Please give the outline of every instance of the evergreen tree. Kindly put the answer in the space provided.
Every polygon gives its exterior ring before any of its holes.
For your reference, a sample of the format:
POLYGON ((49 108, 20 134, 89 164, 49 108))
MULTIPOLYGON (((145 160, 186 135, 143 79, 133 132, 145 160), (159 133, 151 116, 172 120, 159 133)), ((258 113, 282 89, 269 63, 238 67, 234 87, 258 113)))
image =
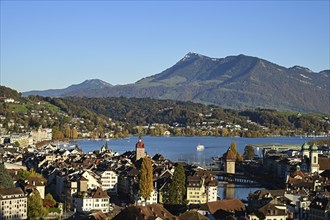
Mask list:
POLYGON ((14 187, 13 180, 9 173, 5 167, 4 164, 0 163, 0 174, 1 172, 0 179, 0 186, 4 187, 5 188, 12 188, 14 187))
POLYGON ((140 173, 140 183, 139 181, 140 194, 141 196, 145 201, 150 198, 151 194, 153 190, 153 180, 152 165, 150 157, 144 157, 142 161, 142 163, 140 173))
POLYGON ((28 214, 28 219, 39 219, 46 216, 48 213, 47 209, 43 207, 43 203, 39 192, 36 190, 33 192, 32 192, 28 198, 28 206, 27 210, 28 214))
POLYGON ((186 180, 185 171, 183 165, 179 163, 174 172, 172 181, 171 182, 169 186, 169 190, 168 194, 169 198, 168 199, 170 204, 183 204, 184 202, 185 197, 186 193, 186 189, 185 184, 186 180))

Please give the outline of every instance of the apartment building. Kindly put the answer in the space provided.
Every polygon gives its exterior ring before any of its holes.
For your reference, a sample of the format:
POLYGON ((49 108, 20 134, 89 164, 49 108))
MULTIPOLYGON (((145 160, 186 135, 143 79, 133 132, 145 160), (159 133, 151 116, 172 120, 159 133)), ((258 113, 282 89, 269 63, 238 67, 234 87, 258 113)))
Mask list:
POLYGON ((10 220, 27 219, 27 196, 23 191, 21 188, 17 187, 16 188, 4 189, 0 189, 0 220, 7 219, 5 220, 10 220))

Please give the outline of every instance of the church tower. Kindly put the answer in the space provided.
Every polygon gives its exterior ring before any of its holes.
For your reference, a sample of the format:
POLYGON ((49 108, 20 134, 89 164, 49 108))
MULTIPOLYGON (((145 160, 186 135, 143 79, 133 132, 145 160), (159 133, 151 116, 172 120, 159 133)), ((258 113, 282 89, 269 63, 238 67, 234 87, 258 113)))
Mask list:
POLYGON ((144 142, 143 144, 142 139, 140 135, 138 142, 136 144, 136 161, 146 156, 145 150, 144 147, 144 142))
POLYGON ((224 171, 229 174, 235 174, 235 169, 236 155, 232 152, 230 148, 229 148, 225 154, 224 153, 225 169, 224 171))
POLYGON ((307 158, 309 158, 309 148, 310 148, 308 144, 306 142, 302 145, 301 150, 301 159, 303 160, 307 158))
POLYGON ((319 172, 318 155, 318 148, 316 144, 314 143, 310 148, 310 172, 313 173, 317 172, 317 173, 319 172))

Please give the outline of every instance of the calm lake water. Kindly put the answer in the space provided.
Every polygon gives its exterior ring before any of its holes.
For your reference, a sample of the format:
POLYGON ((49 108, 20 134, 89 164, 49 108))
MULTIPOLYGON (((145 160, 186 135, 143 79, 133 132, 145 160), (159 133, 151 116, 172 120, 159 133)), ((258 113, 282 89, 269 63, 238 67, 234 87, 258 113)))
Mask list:
MULTIPOLYGON (((163 137, 145 136, 141 138, 144 143, 146 152, 152 157, 157 153, 161 153, 164 157, 173 161, 185 161, 189 163, 193 163, 206 164, 211 162, 211 157, 216 156, 222 156, 228 148, 233 140, 235 141, 237 146, 237 150, 243 154, 245 146, 248 144, 254 145, 263 144, 268 144, 270 145, 277 144, 302 145, 306 141, 314 140, 312 138, 290 137, 251 138, 227 137, 204 137, 200 136, 188 137, 163 137), (199 144, 204 145, 206 150, 197 152, 196 147, 199 144)), ((76 144, 86 152, 98 150, 107 142, 110 149, 121 154, 127 151, 135 150, 135 145, 139 139, 135 136, 131 136, 130 138, 124 139, 112 139, 108 141, 104 140, 80 140, 70 144, 76 144)), ((257 151, 255 153, 261 155, 261 150, 257 151)))
MULTIPOLYGON (((255 145, 264 144, 268 144, 269 146, 278 144, 301 145, 305 142, 313 140, 313 138, 289 137, 250 138, 228 137, 203 137, 199 136, 189 137, 161 137, 145 136, 141 138, 145 145, 145 149, 150 156, 153 156, 157 153, 161 153, 164 157, 173 161, 185 161, 189 163, 196 163, 204 165, 212 162, 212 156, 222 156, 228 148, 233 140, 235 141, 237 146, 237 150, 243 154, 245 146, 248 144, 255 145), (195 147, 199 144, 205 145, 205 151, 197 151, 195 147)), ((82 148, 85 153, 96 150, 98 150, 107 142, 110 149, 121 154, 127 151, 131 151, 135 150, 135 146, 139 137, 133 136, 127 139, 99 140, 80 140, 69 144, 78 144, 78 147, 82 148)), ((218 189, 218 196, 222 199, 231 199, 235 198, 242 199, 246 199, 249 193, 263 188, 251 186, 235 184, 219 184, 218 189)), ((256 154, 261 155, 261 149, 255 152, 256 154)))

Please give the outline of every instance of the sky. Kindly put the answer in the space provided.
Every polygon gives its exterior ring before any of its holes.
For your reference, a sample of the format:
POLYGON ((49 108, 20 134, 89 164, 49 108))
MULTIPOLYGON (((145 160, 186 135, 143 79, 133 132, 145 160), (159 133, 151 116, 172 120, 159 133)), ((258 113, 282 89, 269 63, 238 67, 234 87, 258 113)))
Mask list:
POLYGON ((159 73, 175 64, 189 52, 195 52, 214 58, 223 58, 227 56, 243 54, 261 58, 285 67, 291 67, 295 65, 303 66, 317 72, 330 68, 330 47, 329 0, 323 1, 105 1, 60 1, 33 1, 1 0, 1 61, 0 84, 22 92, 33 90, 57 89, 80 83, 88 79, 100 79, 114 85, 133 83, 145 77, 159 73))

